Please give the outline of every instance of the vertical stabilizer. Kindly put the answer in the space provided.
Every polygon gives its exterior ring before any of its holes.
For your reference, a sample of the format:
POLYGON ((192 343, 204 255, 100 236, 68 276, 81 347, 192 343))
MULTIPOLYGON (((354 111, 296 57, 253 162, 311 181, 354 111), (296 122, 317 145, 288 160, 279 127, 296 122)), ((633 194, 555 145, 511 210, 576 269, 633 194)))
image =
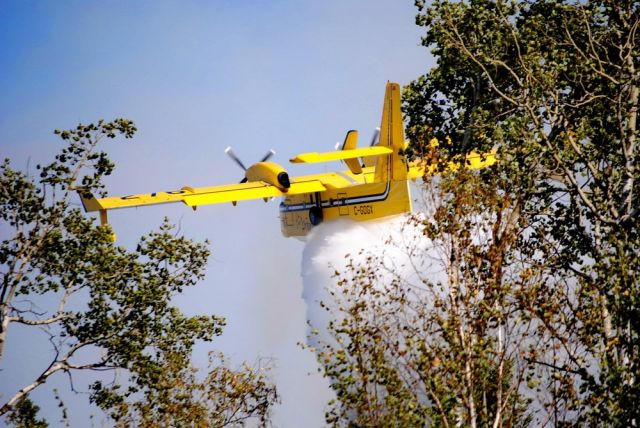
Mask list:
POLYGON ((391 148, 393 152, 392 154, 379 156, 376 161, 375 180, 377 182, 394 181, 407 180, 407 166, 406 159, 403 153, 404 145, 404 134, 401 107, 400 84, 388 82, 385 91, 383 111, 380 129, 380 136, 379 145, 391 148))
MULTIPOLYGON (((342 150, 353 150, 357 148, 357 144, 358 132, 355 130, 350 130, 347 134, 343 143, 342 150)), ((344 159, 344 161, 350 170, 354 174, 361 174, 362 170, 359 159, 355 158, 356 159, 344 159)))

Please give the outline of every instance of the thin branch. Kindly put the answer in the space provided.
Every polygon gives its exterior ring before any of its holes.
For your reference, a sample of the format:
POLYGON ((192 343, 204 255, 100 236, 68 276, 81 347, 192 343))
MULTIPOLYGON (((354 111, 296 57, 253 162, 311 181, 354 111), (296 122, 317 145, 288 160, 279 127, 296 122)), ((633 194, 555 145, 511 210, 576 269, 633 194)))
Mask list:
POLYGON ((49 318, 40 320, 30 320, 22 317, 16 316, 6 317, 9 318, 9 322, 15 322, 21 324, 33 326, 37 326, 46 325, 52 324, 61 320, 71 318, 72 316, 71 314, 64 312, 49 318))

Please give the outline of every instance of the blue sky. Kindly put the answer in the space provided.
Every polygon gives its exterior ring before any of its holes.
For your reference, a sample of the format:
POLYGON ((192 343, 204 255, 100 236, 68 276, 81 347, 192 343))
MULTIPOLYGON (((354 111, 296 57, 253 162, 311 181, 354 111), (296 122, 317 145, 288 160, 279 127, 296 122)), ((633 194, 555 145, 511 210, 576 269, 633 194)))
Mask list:
MULTIPOLYGON (((405 84, 425 72, 434 61, 420 44, 421 29, 414 25, 415 9, 411 0, 295 1, 108 1, 1 1, 0 6, 0 156, 11 158, 15 168, 25 169, 49 160, 62 147, 51 131, 102 118, 126 117, 136 121, 139 131, 133 140, 117 141, 102 146, 118 166, 106 183, 110 195, 117 195, 237 182, 243 172, 222 153, 229 144, 247 164, 257 160, 271 147, 278 153, 273 160, 284 165, 293 176, 313 170, 286 162, 299 152, 331 150, 349 129, 358 129, 364 145, 379 122, 385 82, 389 80, 405 84)), ((232 205, 200 207, 195 213, 183 206, 159 206, 113 213, 110 217, 120 245, 132 246, 140 235, 158 226, 165 215, 180 226, 182 234, 198 240, 210 239, 212 254, 205 281, 175 300, 189 314, 212 313, 227 317, 228 325, 224 335, 212 344, 197 347, 195 362, 203 365, 208 349, 224 350, 235 363, 273 357, 276 377, 284 403, 275 412, 276 426, 322 426, 327 383, 317 377, 313 356, 295 344, 305 338, 305 306, 301 299, 300 265, 303 242, 280 237, 277 202, 254 201, 232 205)), ((8 353, 0 373, 0 390, 6 394, 20 381, 17 371, 26 373, 38 365, 33 337, 9 331, 8 353)), ((38 394, 44 413, 57 421, 56 409, 45 398, 55 384, 64 389, 64 380, 55 380, 38 394)), ((78 422, 91 411, 82 407, 70 409, 78 422)), ((340 168, 339 164, 323 166, 320 170, 340 168)))

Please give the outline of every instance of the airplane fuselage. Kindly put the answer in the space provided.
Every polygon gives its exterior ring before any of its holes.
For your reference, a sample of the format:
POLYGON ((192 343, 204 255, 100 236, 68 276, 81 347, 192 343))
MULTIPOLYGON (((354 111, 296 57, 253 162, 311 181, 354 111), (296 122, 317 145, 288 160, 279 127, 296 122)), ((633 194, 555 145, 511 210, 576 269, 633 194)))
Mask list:
MULTIPOLYGON (((324 221, 329 221, 340 218, 349 218, 356 221, 365 221, 403 213, 411 212, 411 201, 407 180, 379 182, 374 182, 374 168, 365 168, 362 174, 353 174, 349 171, 331 174, 329 178, 324 174, 326 190, 308 194, 286 195, 280 203, 280 217, 282 234, 286 237, 299 236, 304 236, 315 226, 324 221)), ((294 181, 299 182, 315 180, 315 175, 299 177, 294 181)))

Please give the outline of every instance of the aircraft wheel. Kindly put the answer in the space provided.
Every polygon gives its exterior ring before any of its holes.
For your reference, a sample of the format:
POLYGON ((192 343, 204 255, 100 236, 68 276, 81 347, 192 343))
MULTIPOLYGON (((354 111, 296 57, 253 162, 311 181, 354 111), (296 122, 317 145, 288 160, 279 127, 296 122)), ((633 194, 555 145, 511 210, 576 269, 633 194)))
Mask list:
POLYGON ((322 222, 323 220, 323 216, 322 209, 318 207, 312 207, 309 211, 309 219, 312 225, 316 226, 322 222))

